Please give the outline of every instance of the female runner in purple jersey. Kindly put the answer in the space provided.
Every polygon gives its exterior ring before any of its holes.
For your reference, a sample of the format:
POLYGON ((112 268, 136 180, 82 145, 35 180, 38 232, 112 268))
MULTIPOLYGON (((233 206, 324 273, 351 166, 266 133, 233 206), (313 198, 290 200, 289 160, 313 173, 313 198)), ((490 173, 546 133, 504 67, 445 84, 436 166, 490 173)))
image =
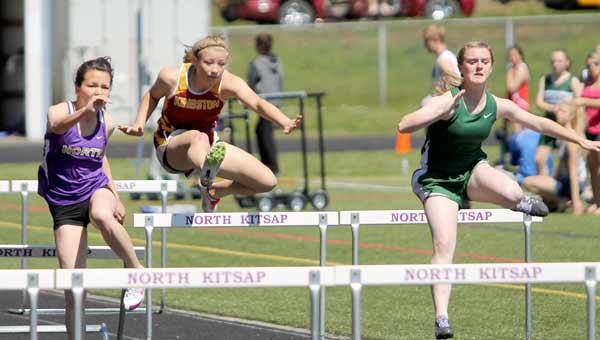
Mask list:
MULTIPOLYGON (((90 221, 101 233, 105 241, 111 248, 125 263, 127 268, 144 268, 135 255, 132 242, 122 223, 125 216, 125 209, 119 198, 113 182, 109 164, 105 152, 108 140, 114 129, 113 119, 105 112, 106 103, 111 103, 110 94, 113 77, 113 71, 109 57, 102 57, 84 62, 78 69, 75 78, 76 100, 57 104, 49 107, 42 163, 38 170, 39 193, 47 202, 53 218, 54 235, 60 267, 65 269, 86 267, 87 239, 87 226, 90 221)), ((144 297, 144 289, 128 289, 124 298, 125 307, 131 311, 140 305, 144 297)), ((65 318, 69 339, 74 339, 73 324, 73 298, 70 291, 65 291, 66 303, 66 313, 65 318)))

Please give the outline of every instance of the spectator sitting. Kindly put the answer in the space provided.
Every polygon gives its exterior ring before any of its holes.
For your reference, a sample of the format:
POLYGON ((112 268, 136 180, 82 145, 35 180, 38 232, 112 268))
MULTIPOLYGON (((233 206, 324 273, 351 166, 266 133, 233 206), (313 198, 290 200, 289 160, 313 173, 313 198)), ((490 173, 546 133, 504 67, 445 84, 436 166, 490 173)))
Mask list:
MULTIPOLYGON (((527 190, 540 195, 551 211, 563 212, 570 199, 574 215, 578 215, 584 212, 583 202, 581 196, 587 175, 585 162, 582 153, 575 144, 562 141, 559 141, 558 156, 559 154, 559 164, 553 176, 543 175, 530 176, 524 179, 524 185, 527 190)), ((578 119, 576 112, 576 106, 571 102, 564 102, 558 105, 556 112, 556 118, 558 123, 569 129, 574 130, 579 126, 578 119)))

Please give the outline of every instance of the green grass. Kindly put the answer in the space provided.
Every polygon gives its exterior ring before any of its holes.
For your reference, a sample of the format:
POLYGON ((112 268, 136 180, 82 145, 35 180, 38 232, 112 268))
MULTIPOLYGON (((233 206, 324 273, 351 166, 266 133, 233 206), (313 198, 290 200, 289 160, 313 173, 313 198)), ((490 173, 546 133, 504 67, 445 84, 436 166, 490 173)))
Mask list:
MULTIPOLYGON (((169 267, 213 267, 318 265, 319 235, 316 227, 300 228, 270 228, 191 230, 169 230, 169 267)), ((401 174, 401 157, 392 152, 376 152, 327 153, 327 166, 330 183, 342 181, 393 186, 397 191, 387 191, 343 189, 330 185, 331 204, 327 210, 370 209, 421 209, 420 205, 408 188, 410 178, 401 174)), ((307 289, 195 289, 169 290, 167 303, 170 307, 269 322, 297 327, 309 328, 309 303, 307 289)), ((523 337, 523 291, 517 286, 454 286, 450 312, 459 339, 501 339, 512 340, 523 337), (483 329, 481 325, 502 325, 483 329)), ((363 304, 363 338, 368 339, 430 339, 432 331, 432 305, 428 287, 386 287, 364 287, 363 304)), ((553 262, 600 261, 597 245, 600 237, 597 219, 587 216, 575 217, 569 214, 551 214, 543 224, 534 224, 533 245, 534 261, 553 262)), ((534 291, 534 339, 558 340, 585 339, 585 289, 578 285, 535 285, 548 291, 534 291), (570 296, 560 296, 565 291, 570 296)), ((414 226, 365 228, 361 230, 360 260, 362 264, 429 263, 431 242, 426 225, 414 226)), ((455 263, 480 262, 478 255, 517 260, 523 258, 523 230, 520 224, 496 225, 464 225, 460 227, 455 263)), ((351 332, 350 291, 346 288, 327 289, 327 332, 348 336, 351 332)), ((20 243, 20 215, 18 195, 0 195, 1 224, 0 244, 20 243)), ((31 244, 52 244, 52 237, 49 215, 42 200, 36 195, 31 195, 29 237, 31 244)), ((348 227, 334 227, 329 230, 328 261, 332 264, 351 264, 351 234, 348 227)), ((300 158, 297 154, 281 154, 282 187, 294 188, 301 173, 300 158)), ((3 164, 0 174, 1 179, 35 179, 36 163, 22 164, 3 164)), ((133 169, 127 160, 113 159, 111 163, 115 178, 133 178, 133 169)), ((148 201, 131 201, 124 196, 129 215, 125 225, 131 227, 131 214, 138 211, 141 204, 158 204, 148 201)), ((29 263, 36 268, 57 268, 56 260, 36 260, 29 263)), ((127 227, 136 245, 144 245, 144 235, 140 230, 127 227)), ((220 211, 240 211, 232 199, 226 198, 220 206, 220 211)), ((89 267, 120 267, 117 261, 90 261, 89 267)), ((98 233, 90 227, 90 244, 104 244, 98 233)), ((418 156, 416 151, 407 156, 413 169, 417 164, 418 156)), ((3 260, 3 267, 17 268, 19 261, 3 260)), ((316 159, 311 156, 311 175, 316 173, 316 159)), ((111 290, 100 293, 115 295, 111 290)), ((156 256, 155 266, 160 265, 156 256)))
MULTIPOLYGON (((212 27, 215 32, 226 31, 232 51, 232 58, 228 69, 245 78, 249 61, 255 56, 253 37, 260 32, 270 32, 274 37, 274 53, 280 57, 284 66, 284 91, 305 90, 310 92, 325 91, 323 113, 326 136, 359 135, 393 135, 397 123, 404 114, 414 111, 430 90, 431 84, 430 76, 435 57, 424 50, 421 35, 422 29, 432 21, 424 20, 390 20, 379 22, 354 21, 349 23, 314 25, 300 28, 274 25, 245 27, 228 26, 212 27), (385 25, 387 38, 387 98, 384 106, 379 103, 378 23, 385 25)), ((539 1, 514 1, 504 5, 489 1, 482 2, 476 13, 483 15, 470 19, 452 19, 444 22, 449 48, 455 52, 467 41, 484 40, 490 43, 496 53, 496 63, 488 87, 495 94, 501 97, 505 95, 505 20, 501 18, 489 18, 488 15, 550 14, 557 13, 596 13, 586 17, 568 17, 557 15, 534 18, 514 18, 515 41, 524 48, 532 79, 529 92, 532 105, 535 101, 539 78, 550 71, 549 62, 551 51, 558 48, 566 49, 572 58, 572 72, 578 76, 587 54, 599 43, 595 32, 600 31, 599 11, 583 11, 567 12, 546 10, 539 1)), ((314 102, 309 100, 306 106, 306 117, 309 134, 314 134, 316 124, 314 102)), ((290 116, 298 112, 297 102, 287 101, 281 109, 290 116)), ((533 104, 534 113, 540 113, 533 104)))

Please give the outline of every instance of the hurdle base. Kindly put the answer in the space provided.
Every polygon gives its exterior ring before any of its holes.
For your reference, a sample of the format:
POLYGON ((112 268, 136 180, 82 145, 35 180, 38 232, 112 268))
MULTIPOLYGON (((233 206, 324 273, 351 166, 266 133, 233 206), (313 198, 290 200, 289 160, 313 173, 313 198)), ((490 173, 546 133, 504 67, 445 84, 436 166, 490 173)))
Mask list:
MULTIPOLYGON (((90 316, 107 315, 120 314, 120 308, 89 308, 85 310, 85 314, 90 316)), ((37 309, 37 315, 65 315, 65 309, 59 308, 52 309, 52 308, 45 309, 37 309)), ((31 309, 8 309, 9 314, 27 315, 31 315, 31 309)), ((132 311, 128 311, 127 314, 145 314, 146 308, 144 307, 140 307, 132 311)), ((157 314, 160 312, 154 312, 157 314)))
MULTIPOLYGON (((37 325, 37 333, 66 333, 66 325, 37 325)), ((24 326, 0 326, 0 334, 5 334, 30 333, 30 326, 22 325, 24 326)), ((86 325, 86 333, 99 333, 108 334, 108 329, 105 323, 98 325, 86 325)))

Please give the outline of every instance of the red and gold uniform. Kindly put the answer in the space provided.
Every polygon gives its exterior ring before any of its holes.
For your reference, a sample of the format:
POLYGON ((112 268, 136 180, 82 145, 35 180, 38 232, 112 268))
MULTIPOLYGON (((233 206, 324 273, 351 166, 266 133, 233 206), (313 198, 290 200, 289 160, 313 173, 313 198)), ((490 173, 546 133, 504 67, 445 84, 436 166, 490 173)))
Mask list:
POLYGON ((207 134, 212 145, 214 136, 214 132, 219 114, 224 104, 219 95, 221 81, 217 82, 213 87, 201 93, 193 91, 189 86, 189 75, 192 63, 184 63, 181 68, 175 93, 164 101, 161 117, 158 121, 158 128, 154 135, 154 143, 155 147, 166 144, 169 136, 177 130, 198 130, 207 134))

